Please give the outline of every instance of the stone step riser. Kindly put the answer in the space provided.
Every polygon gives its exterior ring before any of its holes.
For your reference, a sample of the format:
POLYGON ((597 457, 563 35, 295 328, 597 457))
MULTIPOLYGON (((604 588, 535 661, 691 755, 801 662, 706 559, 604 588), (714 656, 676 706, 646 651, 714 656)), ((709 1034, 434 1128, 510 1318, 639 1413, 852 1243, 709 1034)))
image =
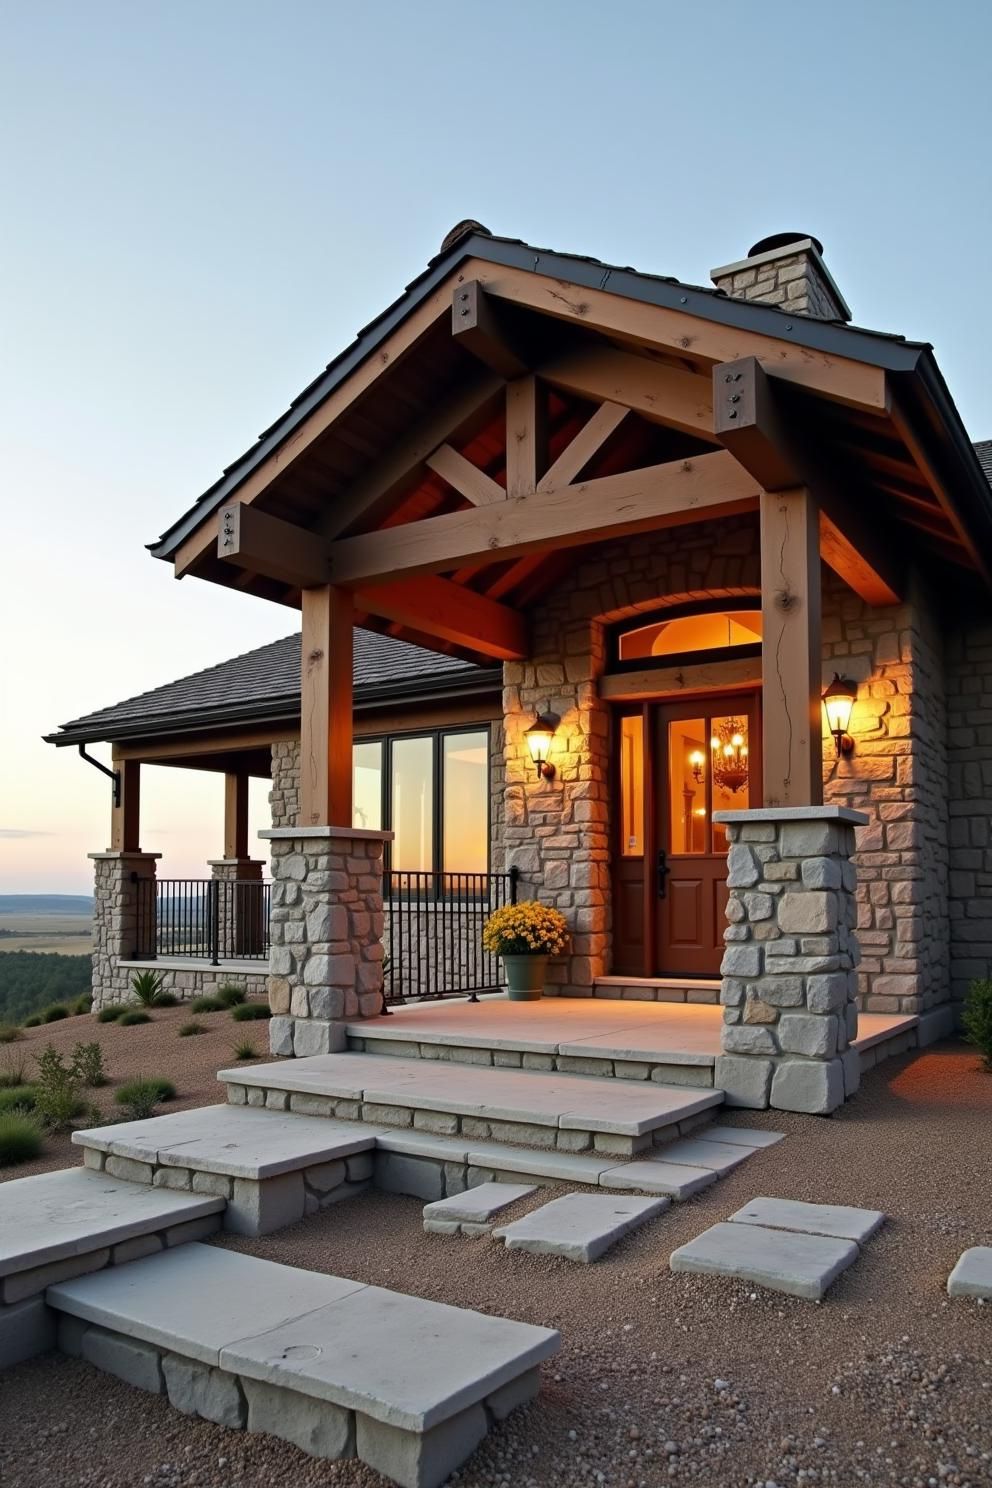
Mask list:
POLYGON ((475 1115, 407 1106, 378 1104, 301 1092, 280 1090, 227 1082, 228 1103, 340 1120, 360 1121, 396 1130, 409 1129, 441 1136, 460 1136, 476 1141, 493 1141, 572 1153, 598 1153, 626 1157, 642 1154, 708 1124, 716 1107, 679 1118, 647 1133, 633 1135, 479 1117, 475 1115))
POLYGON ((433 1043, 381 1038, 364 1038, 352 1035, 346 1041, 349 1051, 387 1057, 411 1058, 488 1068, 509 1069, 548 1073, 554 1072, 641 1082, 651 1081, 665 1085, 692 1088, 713 1088, 713 1066, 641 1060, 625 1060, 594 1056, 542 1053, 477 1045, 433 1043))

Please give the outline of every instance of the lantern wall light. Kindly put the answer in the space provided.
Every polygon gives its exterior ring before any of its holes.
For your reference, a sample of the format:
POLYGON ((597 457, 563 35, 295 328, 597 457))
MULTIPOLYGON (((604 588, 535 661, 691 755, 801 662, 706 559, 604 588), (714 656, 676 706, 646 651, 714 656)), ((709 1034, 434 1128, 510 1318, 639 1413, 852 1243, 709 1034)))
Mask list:
POLYGON ((837 756, 850 755, 854 749, 854 741, 848 731, 853 708, 857 695, 857 683, 850 678, 835 673, 833 679, 822 695, 822 705, 829 731, 834 739, 837 756))
POLYGON ((556 772, 554 764, 549 761, 551 742, 555 732, 556 720, 546 715, 537 714, 533 724, 524 732, 532 760, 535 765, 538 777, 549 780, 553 778, 556 772))

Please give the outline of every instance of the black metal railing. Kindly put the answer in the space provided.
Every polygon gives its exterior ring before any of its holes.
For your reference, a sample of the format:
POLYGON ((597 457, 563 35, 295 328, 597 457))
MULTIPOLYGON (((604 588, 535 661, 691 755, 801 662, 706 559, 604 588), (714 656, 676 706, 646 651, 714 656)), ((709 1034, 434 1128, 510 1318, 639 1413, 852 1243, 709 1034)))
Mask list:
POLYGON ((225 960, 268 961, 271 883, 253 880, 150 879, 134 876, 137 904, 134 959, 185 958, 206 960, 215 965, 225 960))
POLYGON ((501 962, 482 948, 482 930, 491 911, 516 901, 518 872, 515 868, 504 874, 411 872, 394 870, 384 874, 384 940, 387 958, 384 980, 384 1003, 395 1003, 413 999, 470 994, 473 1001, 479 992, 496 992, 502 990, 501 962))

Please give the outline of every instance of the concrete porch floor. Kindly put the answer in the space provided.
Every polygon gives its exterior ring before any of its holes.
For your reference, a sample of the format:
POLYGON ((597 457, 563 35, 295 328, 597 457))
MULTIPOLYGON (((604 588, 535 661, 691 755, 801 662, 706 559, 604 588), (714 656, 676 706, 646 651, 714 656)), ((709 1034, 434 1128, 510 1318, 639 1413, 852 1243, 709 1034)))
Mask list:
MULTIPOLYGON (((504 995, 491 995, 474 1004, 462 998, 394 1008, 388 1016, 348 1024, 348 1036, 370 1041, 379 1039, 504 1049, 528 1052, 712 1067, 720 1049, 721 1007, 704 1004, 626 1002, 618 999, 545 998, 537 1002, 512 1002, 504 995)), ((861 1013, 856 1047, 862 1051, 914 1028, 919 1020, 912 1016, 861 1013)))

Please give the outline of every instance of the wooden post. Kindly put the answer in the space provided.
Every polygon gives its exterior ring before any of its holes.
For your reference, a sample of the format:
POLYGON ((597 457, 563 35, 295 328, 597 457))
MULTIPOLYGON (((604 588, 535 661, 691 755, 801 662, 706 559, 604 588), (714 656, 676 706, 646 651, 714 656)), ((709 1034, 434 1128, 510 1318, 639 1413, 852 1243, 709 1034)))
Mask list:
POLYGON ((223 855, 226 860, 242 860, 248 858, 248 825, 249 779, 245 772, 226 772, 224 779, 225 790, 224 799, 224 840, 223 855))
POLYGON ((823 804, 822 786, 820 568, 817 507, 806 488, 798 487, 760 496, 761 586, 762 590, 763 806, 807 806, 823 804))
POLYGON ((512 499, 534 494, 538 480, 544 473, 547 461, 546 398, 535 377, 529 375, 508 383, 506 398, 506 496, 512 499))
POLYGON ((112 805, 110 850, 114 852, 140 852, 140 761, 119 758, 115 751, 113 757, 113 765, 120 775, 120 802, 112 805))
POLYGON ((353 669, 353 602, 349 593, 332 585, 302 590, 301 796, 301 826, 352 827, 353 669))

